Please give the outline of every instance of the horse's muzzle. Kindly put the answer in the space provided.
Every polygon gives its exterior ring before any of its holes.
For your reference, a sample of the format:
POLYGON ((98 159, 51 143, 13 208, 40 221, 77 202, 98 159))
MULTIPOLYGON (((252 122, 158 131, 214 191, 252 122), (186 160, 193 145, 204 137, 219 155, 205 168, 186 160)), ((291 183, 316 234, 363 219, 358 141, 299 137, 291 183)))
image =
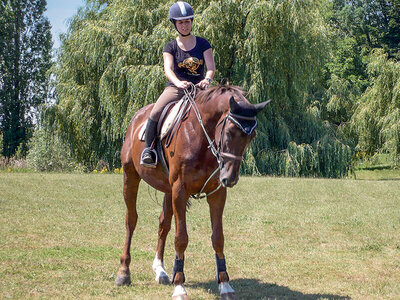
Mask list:
POLYGON ((235 185, 236 185, 238 181, 238 177, 236 180, 232 181, 228 181, 228 179, 226 178, 224 179, 222 179, 221 182, 222 186, 225 187, 231 188, 235 185))
POLYGON ((238 172, 227 172, 223 169, 222 168, 219 179, 223 187, 227 187, 230 188, 237 184, 237 183, 239 179, 238 172))

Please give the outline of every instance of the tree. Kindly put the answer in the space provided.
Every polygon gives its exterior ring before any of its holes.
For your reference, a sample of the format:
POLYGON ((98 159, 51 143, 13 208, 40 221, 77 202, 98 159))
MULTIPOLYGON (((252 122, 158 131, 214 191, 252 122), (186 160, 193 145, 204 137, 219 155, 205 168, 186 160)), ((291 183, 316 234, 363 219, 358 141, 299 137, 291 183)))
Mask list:
POLYGON ((12 157, 19 145, 26 146, 34 119, 34 113, 46 99, 47 91, 47 72, 51 66, 51 40, 50 25, 48 19, 43 15, 46 8, 46 0, 0 0, 0 9, 1 13, 0 20, 0 130, 3 134, 3 155, 12 157))
POLYGON ((391 0, 387 2, 389 2, 388 17, 388 28, 387 33, 382 40, 387 44, 389 49, 393 49, 392 53, 396 54, 398 59, 400 59, 400 53, 398 53, 400 49, 400 0, 391 0))
POLYGON ((354 112, 356 103, 369 84, 365 69, 365 65, 362 61, 362 55, 357 44, 356 40, 348 35, 341 36, 338 34, 334 40, 334 49, 332 59, 326 64, 330 77, 327 81, 327 87, 325 97, 325 103, 322 110, 324 119, 338 126, 346 124, 350 119, 354 112))
MULTIPOLYGON (((260 119, 257 138, 247 155, 244 171, 254 173, 294 174, 298 171, 270 171, 266 157, 276 157, 286 163, 291 159, 282 154, 293 141, 300 154, 306 147, 314 158, 329 145, 329 149, 340 149, 330 146, 341 141, 323 137, 328 133, 321 119, 309 111, 312 102, 308 97, 310 90, 321 77, 321 71, 330 54, 326 24, 320 14, 321 0, 300 0, 248 1, 226 0, 219 1, 193 0, 192 4, 195 10, 194 34, 205 36, 213 45, 217 67, 216 82, 242 86, 249 92, 248 99, 255 104, 271 97, 274 101, 268 112, 260 119)), ((119 153, 127 126, 134 113, 143 106, 156 100, 166 83, 162 65, 162 53, 164 45, 176 36, 176 31, 168 19, 168 10, 173 1, 131 1, 115 0, 111 2, 91 1, 74 17, 62 42, 55 71, 57 79, 57 104, 54 111, 57 127, 64 140, 68 141, 75 158, 86 165, 93 166, 102 158, 114 166, 119 165, 119 153)), ((303 160, 298 164, 303 168, 302 163, 307 164, 310 160, 303 160)), ((312 171, 319 172, 319 162, 312 171)), ((347 155, 344 164, 348 163, 347 155)), ((298 175, 306 175, 300 171, 298 175)))
POLYGON ((387 52, 393 55, 400 50, 400 0, 333 0, 333 7, 334 11, 331 20, 336 28, 340 28, 342 32, 357 40, 359 46, 370 49, 377 48, 383 48, 387 52))
POLYGON ((353 130, 358 138, 358 150, 366 153, 372 155, 378 152, 382 153, 390 153, 394 161, 398 166, 400 159, 400 66, 400 62, 388 58, 388 56, 381 48, 373 52, 370 63, 368 65, 368 74, 373 84, 365 92, 359 100, 356 111, 352 117, 351 123, 353 130))

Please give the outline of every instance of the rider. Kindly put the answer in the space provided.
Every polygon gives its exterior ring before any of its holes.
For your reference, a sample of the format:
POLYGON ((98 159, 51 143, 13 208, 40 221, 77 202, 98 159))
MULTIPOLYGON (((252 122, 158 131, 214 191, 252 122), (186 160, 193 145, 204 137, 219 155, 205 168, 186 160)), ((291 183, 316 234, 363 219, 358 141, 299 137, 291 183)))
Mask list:
POLYGON ((142 153, 140 162, 143 166, 156 168, 156 154, 153 143, 157 134, 157 124, 163 109, 169 102, 181 99, 184 95, 184 90, 194 84, 203 89, 208 88, 213 78, 215 71, 215 65, 212 48, 206 39, 192 35, 191 32, 194 15, 192 7, 187 3, 182 1, 178 1, 170 7, 169 13, 169 17, 178 32, 178 37, 166 44, 163 53, 164 68, 165 74, 169 82, 152 109, 146 126, 145 135, 145 148, 142 153), (204 75, 204 64, 207 70, 205 77, 204 75))

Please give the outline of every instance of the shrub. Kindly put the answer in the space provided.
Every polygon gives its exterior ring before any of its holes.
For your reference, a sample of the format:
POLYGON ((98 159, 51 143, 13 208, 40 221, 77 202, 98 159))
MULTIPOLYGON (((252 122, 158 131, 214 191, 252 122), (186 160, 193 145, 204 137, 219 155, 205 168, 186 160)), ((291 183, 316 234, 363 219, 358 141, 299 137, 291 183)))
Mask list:
POLYGON ((74 162, 66 145, 58 136, 54 131, 45 127, 43 128, 37 128, 34 132, 33 136, 29 142, 29 149, 27 157, 28 166, 37 171, 65 171, 82 170, 82 167, 74 162))
POLYGON ((0 170, 5 170, 3 169, 12 170, 22 170, 27 168, 26 160, 21 158, 19 159, 18 159, 15 157, 11 157, 11 158, 0 156, 0 170))
POLYGON ((108 162, 104 160, 99 160, 96 166, 96 170, 99 172, 108 172, 109 169, 110 171, 110 166, 108 162))
POLYGON ((333 137, 325 136, 312 145, 304 143, 299 145, 294 142, 290 142, 286 150, 276 151, 268 150, 261 152, 257 155, 256 160, 252 159, 250 164, 245 160, 241 169, 242 174, 258 175, 259 174, 265 175, 284 176, 297 177, 295 176, 308 177, 320 177, 339 178, 347 176, 351 170, 353 151, 349 146, 342 143, 333 137))

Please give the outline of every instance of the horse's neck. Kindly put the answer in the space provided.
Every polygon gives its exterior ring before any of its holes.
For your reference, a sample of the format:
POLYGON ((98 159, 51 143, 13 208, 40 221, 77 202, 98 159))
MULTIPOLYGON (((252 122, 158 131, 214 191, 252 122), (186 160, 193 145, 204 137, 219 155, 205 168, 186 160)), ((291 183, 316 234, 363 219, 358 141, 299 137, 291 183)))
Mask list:
POLYGON ((199 110, 202 117, 203 123, 208 127, 215 127, 217 124, 222 115, 229 109, 228 101, 228 97, 224 95, 220 95, 219 97, 216 97, 206 102, 199 104, 198 105, 199 110))

